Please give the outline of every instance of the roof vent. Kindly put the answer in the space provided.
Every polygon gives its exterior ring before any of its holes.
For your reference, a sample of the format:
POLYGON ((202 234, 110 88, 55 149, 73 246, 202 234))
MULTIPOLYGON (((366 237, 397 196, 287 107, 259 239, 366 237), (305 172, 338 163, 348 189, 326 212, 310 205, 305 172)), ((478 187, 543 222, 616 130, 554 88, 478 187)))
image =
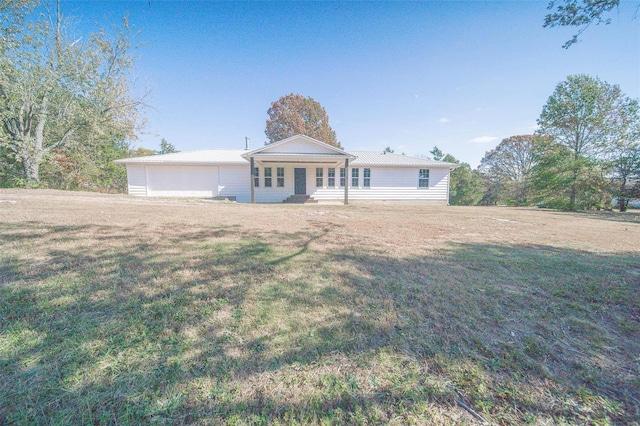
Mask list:
POLYGON ((249 142, 250 138, 249 137, 245 137, 245 150, 249 150, 249 142))

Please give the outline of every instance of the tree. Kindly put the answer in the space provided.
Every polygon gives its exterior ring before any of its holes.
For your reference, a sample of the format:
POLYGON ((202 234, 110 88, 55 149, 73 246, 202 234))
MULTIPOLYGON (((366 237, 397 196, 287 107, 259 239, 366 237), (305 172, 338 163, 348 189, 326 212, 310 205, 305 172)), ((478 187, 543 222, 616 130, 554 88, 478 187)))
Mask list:
POLYGON ((433 146, 435 147, 430 151, 430 154, 432 154, 434 160, 439 161, 443 160, 442 159, 445 155, 437 146, 433 146))
POLYGON ((69 190, 95 190, 113 192, 125 192, 127 179, 125 169, 122 165, 114 164, 114 160, 123 158, 128 156, 129 146, 124 140, 113 140, 95 144, 81 144, 63 149, 55 149, 49 161, 43 163, 40 172, 41 180, 51 187, 69 190))
POLYGON ((273 102, 267 112, 269 117, 266 122, 266 128, 265 132, 270 144, 297 134, 302 134, 339 148, 343 148, 337 140, 335 131, 329 126, 329 118, 324 108, 316 101, 312 98, 293 93, 282 97, 278 100, 273 102))
POLYGON ((10 187, 21 186, 24 181, 22 177, 22 172, 17 162, 16 162, 14 154, 5 147, 0 144, 0 187, 10 187))
POLYGON ((598 208, 606 207, 608 190, 602 169, 597 162, 584 156, 575 158, 572 151, 567 147, 550 139, 546 139, 541 143, 535 146, 535 164, 531 170, 531 187, 535 195, 534 199, 540 206, 564 210, 572 210, 598 208), (577 198, 572 198, 572 194, 579 194, 577 198))
POLYGON ((153 150, 147 148, 141 147, 139 147, 135 149, 130 149, 128 152, 128 157, 135 157, 152 156, 157 154, 157 152, 153 150))
POLYGON ((472 170, 469 164, 460 161, 450 154, 444 154, 436 145, 430 152, 435 161, 442 161, 450 163, 458 164, 459 166, 450 172, 449 187, 449 203, 452 205, 476 205, 482 200, 484 189, 484 185, 481 176, 476 170, 472 170))
POLYGON ((610 18, 603 18, 604 14, 619 6, 621 0, 552 0, 547 7, 548 10, 556 10, 554 12, 546 15, 543 27, 573 26, 582 28, 567 41, 562 47, 566 49, 578 42, 580 36, 594 21, 596 25, 603 23, 607 25, 611 22, 610 18))
POLYGON ((477 205, 482 198, 484 190, 483 184, 480 176, 478 172, 472 169, 468 163, 460 162, 450 154, 446 154, 441 161, 458 164, 460 165, 450 172, 449 197, 449 203, 452 205, 477 205))
POLYGON ((120 142, 133 138, 140 123, 139 112, 142 102, 132 97, 129 85, 129 74, 133 61, 129 53, 129 29, 125 18, 123 29, 112 38, 103 30, 91 35, 85 42, 82 38, 74 40, 67 36, 59 1, 55 13, 51 13, 46 7, 42 10, 34 9, 35 2, 20 0, 0 7, 0 18, 2 22, 0 68, 0 147, 11 155, 22 171, 22 177, 27 185, 39 185, 41 165, 61 154, 71 157, 83 154, 76 148, 83 147, 86 153, 104 143, 120 142))
POLYGON ((161 139, 160 147, 160 151, 157 151, 157 154, 163 154, 174 153, 179 152, 175 147, 174 145, 170 143, 164 138, 161 139))
POLYGON ((494 149, 486 153, 481 162, 479 170, 491 193, 487 198, 487 203, 494 203, 498 201, 502 201, 508 204, 526 205, 529 201, 529 188, 530 173, 534 163, 534 144, 540 136, 532 135, 518 135, 505 139, 494 149))
POLYGON ((394 151, 391 147, 387 146, 386 148, 385 146, 384 152, 387 153, 394 153, 394 151))
POLYGON ((484 205, 496 205, 499 203, 509 203, 509 201, 505 195, 505 183, 496 175, 488 173, 484 173, 479 170, 479 174, 484 188, 483 194, 479 204, 484 205))
POLYGON ((618 207, 621 212, 625 211, 631 198, 637 198, 640 181, 634 186, 631 181, 640 179, 640 105, 638 100, 628 100, 623 105, 618 116, 620 123, 617 127, 618 132, 614 141, 607 146, 605 150, 603 164, 611 181, 611 193, 617 200, 618 207))
MULTIPOLYGON (((538 132, 554 141, 540 152, 560 160, 554 167, 563 177, 562 182, 567 186, 569 199, 567 205, 568 210, 576 210, 585 178, 593 175, 607 149, 629 132, 629 123, 636 122, 637 110, 637 101, 627 98, 616 85, 611 85, 596 78, 585 75, 574 75, 558 85, 544 107, 538 122, 540 128, 538 132)), ((544 159, 543 164, 549 165, 549 159, 544 159)), ((538 180, 539 185, 545 183, 538 180)))
POLYGON ((611 159, 606 162, 608 169, 611 182, 611 192, 615 196, 619 210, 622 212, 626 211, 630 199, 637 198, 640 194, 640 181, 633 185, 632 179, 640 180, 640 141, 636 140, 630 141, 621 141, 616 144, 610 149, 611 159))

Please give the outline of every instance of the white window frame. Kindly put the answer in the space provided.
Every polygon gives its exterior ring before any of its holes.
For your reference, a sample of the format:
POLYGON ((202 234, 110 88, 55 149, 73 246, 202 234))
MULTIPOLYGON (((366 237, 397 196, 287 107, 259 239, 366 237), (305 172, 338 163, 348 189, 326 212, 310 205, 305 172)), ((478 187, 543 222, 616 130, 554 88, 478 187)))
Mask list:
POLYGON ((324 169, 322 168, 316 168, 316 187, 318 188, 322 188, 324 185, 324 172, 323 174, 324 169))
POLYGON ((272 187, 272 168, 270 167, 265 167, 264 170, 264 186, 267 187, 272 187))
POLYGON ((277 187, 282 188, 285 186, 285 171, 284 167, 277 167, 277 187))
POLYGON ((429 188, 429 184, 430 170, 428 169, 419 169, 418 183, 418 187, 421 188, 429 188))
POLYGON ((328 187, 335 187, 335 168, 328 168, 328 174, 327 172, 328 178, 328 187))

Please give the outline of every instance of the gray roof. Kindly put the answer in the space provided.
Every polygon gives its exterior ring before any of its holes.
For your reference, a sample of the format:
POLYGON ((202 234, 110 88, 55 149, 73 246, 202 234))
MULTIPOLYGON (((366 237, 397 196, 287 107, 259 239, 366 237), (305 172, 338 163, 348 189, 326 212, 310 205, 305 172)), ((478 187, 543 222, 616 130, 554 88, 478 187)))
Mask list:
POLYGON ((255 155, 255 158, 282 157, 286 157, 303 158, 307 157, 320 158, 325 158, 334 160, 337 159, 344 159, 345 155, 337 153, 306 153, 284 152, 260 152, 255 155))
POLYGON ((118 160, 116 160, 117 163, 134 164, 245 164, 248 162, 240 156, 247 151, 235 149, 214 149, 208 150, 190 151, 158 155, 139 157, 135 157, 118 160))
POLYGON ((445 167, 454 168, 459 166, 457 164, 409 156, 379 151, 351 151, 349 152, 358 158, 349 163, 355 166, 389 166, 404 167, 408 166, 415 167, 445 167))
MULTIPOLYGON (((135 157, 118 160, 115 162, 125 164, 245 164, 249 163, 241 154, 247 154, 247 150, 214 149, 210 150, 191 151, 141 157, 135 157)), ((437 167, 456 168, 457 164, 390 153, 384 153, 380 151, 347 151, 347 154, 353 154, 356 158, 350 161, 350 165, 357 166, 417 167, 437 167)), ((291 153, 263 153, 258 154, 263 158, 271 156, 276 157, 305 158, 304 157, 334 159, 338 157, 343 158, 340 154, 318 153, 303 154, 291 153)))

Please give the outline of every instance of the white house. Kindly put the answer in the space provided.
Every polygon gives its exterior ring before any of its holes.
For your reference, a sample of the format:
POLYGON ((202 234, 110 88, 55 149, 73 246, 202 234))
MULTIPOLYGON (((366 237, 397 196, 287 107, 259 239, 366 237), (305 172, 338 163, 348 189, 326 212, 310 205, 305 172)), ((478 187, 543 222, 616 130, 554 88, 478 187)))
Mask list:
POLYGON ((456 164, 376 151, 345 151, 303 135, 297 135, 254 150, 207 150, 123 159, 115 162, 127 165, 128 194, 138 196, 197 197, 227 198, 242 202, 273 202, 315 200, 340 200, 346 203, 350 200, 429 200, 447 204, 450 172, 456 164))

